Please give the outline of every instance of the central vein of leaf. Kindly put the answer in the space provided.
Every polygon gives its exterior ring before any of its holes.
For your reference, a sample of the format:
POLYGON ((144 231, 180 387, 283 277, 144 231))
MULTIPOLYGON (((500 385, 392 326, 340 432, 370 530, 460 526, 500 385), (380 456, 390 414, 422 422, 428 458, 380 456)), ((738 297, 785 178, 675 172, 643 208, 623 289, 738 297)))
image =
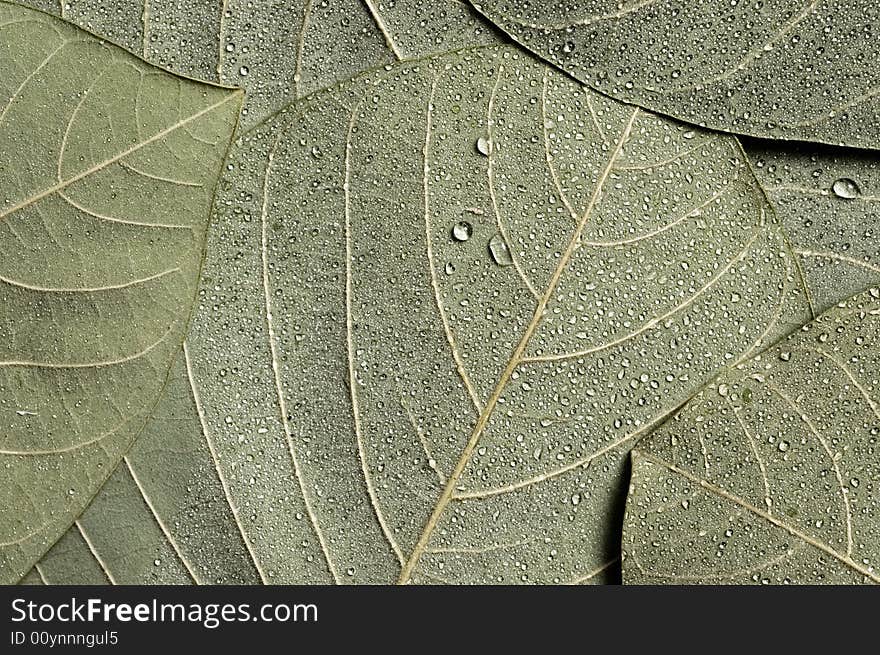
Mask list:
POLYGON ((0 221, 24 208, 32 205, 42 199, 66 188, 76 182, 105 169, 147 146, 158 141, 179 129, 197 120, 233 100, 238 100, 241 96, 240 91, 228 95, 221 100, 165 128, 143 141, 135 144, 123 151, 82 171, 71 177, 50 186, 15 204, 0 212, 0 221))
POLYGON ((453 496, 457 484, 466 467, 503 392, 517 367, 522 363, 523 355, 533 335, 540 323, 563 274, 580 243, 581 236, 601 196, 605 184, 624 145, 628 139, 639 110, 635 109, 632 113, 610 155, 607 163, 599 177, 592 197, 552 275, 547 287, 537 304, 533 315, 509 361, 499 378, 484 408, 475 424, 468 441, 409 558, 404 565, 398 579, 398 584, 408 583, 417 564, 428 543, 439 520, 453 496))

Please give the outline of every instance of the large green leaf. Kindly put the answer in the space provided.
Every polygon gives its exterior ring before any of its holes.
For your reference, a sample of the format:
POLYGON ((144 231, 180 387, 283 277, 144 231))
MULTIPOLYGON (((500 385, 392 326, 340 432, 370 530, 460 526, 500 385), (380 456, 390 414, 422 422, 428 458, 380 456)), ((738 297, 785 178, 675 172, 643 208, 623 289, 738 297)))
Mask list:
POLYGON ((182 79, 141 62, 133 56, 49 15, 0 1, 0 197, 0 454, 0 579, 13 581, 22 576, 83 510, 123 456, 153 410, 186 331, 202 261, 208 215, 216 179, 235 124, 241 99, 239 92, 182 79))
POLYGON ((877 46, 880 6, 873 0, 779 0, 772 2, 687 2, 663 0, 566 0, 555 3, 530 0, 470 0, 480 11, 524 46, 589 85, 616 98, 708 127, 763 137, 809 140, 873 148, 880 148, 880 71, 877 46))
POLYGON ((808 144, 784 144, 747 139, 744 144, 758 178, 775 208, 778 216, 800 258, 800 264, 809 291, 811 304, 816 314, 871 286, 880 284, 880 153, 808 144))
POLYGON ((880 583, 880 468, 878 464, 880 415, 880 290, 874 288, 837 305, 805 328, 759 356, 725 373, 633 451, 633 474, 624 527, 624 571, 626 582, 746 583, 880 583))
POLYGON ((174 72, 245 89, 246 97, 241 123, 245 130, 293 100, 368 69, 406 59, 494 41, 493 28, 476 15, 470 6, 458 0, 441 0, 433 4, 417 0, 336 0, 327 3, 310 0, 189 0, 116 0, 109 12, 105 0, 25 0, 29 3, 60 15, 174 72))
POLYGON ((696 130, 601 97, 514 49, 485 47, 383 69, 306 99, 245 135, 233 150, 219 194, 200 304, 189 341, 193 377, 201 397, 206 430, 216 436, 217 462, 258 564, 268 579, 290 582, 452 581, 456 582, 599 581, 614 570, 623 467, 631 444, 725 366, 806 320, 807 310, 792 262, 771 212, 734 139, 696 130))

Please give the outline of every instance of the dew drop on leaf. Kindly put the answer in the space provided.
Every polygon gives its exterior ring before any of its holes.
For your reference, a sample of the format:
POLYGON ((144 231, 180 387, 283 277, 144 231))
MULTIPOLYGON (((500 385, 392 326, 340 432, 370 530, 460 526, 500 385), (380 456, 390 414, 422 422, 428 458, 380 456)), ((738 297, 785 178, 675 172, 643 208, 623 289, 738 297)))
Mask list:
POLYGON ((473 235, 473 228, 472 224, 466 221, 459 221, 452 227, 452 235, 455 240, 462 242, 466 241, 473 235))
POLYGON ((857 198, 861 195, 861 191, 857 183, 853 180, 849 178, 840 178, 835 181, 832 186, 832 191, 837 197, 845 199, 853 199, 857 198))
POLYGON ((500 234, 497 233, 490 238, 488 246, 489 251, 495 263, 501 266, 509 266, 514 262, 508 245, 504 239, 500 234))

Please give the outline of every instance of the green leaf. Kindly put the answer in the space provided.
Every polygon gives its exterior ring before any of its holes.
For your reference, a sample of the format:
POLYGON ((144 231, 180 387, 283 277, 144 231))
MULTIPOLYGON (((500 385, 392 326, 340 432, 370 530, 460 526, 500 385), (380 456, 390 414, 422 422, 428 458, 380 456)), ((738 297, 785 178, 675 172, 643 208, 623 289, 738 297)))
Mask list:
POLYGON ((744 144, 758 178, 766 192, 800 259, 800 266, 809 291, 809 299, 816 315, 866 288, 880 284, 880 210, 880 157, 874 152, 806 144, 783 144, 748 139, 744 144))
POLYGON ((332 3, 298 0, 283 3, 247 0, 191 0, 183 4, 177 0, 144 0, 117 3, 111 12, 103 0, 77 0, 59 3, 55 0, 30 0, 30 4, 55 12, 158 65, 180 74, 241 88, 247 93, 241 123, 246 130, 291 101, 373 67, 465 46, 495 42, 494 29, 465 3, 453 0, 428 3, 418 0, 336 0, 332 3))
POLYGON ((878 117, 880 76, 876 55, 876 26, 880 20, 880 7, 872 0, 851 2, 808 0, 754 3, 736 2, 703 2, 675 3, 646 0, 547 3, 524 0, 471 0, 475 7, 524 46, 604 94, 710 128, 762 137, 816 141, 878 149, 880 138, 878 117))
MULTIPOLYGON (((242 545, 239 529, 207 529, 198 521, 185 520, 197 505, 201 513, 209 513, 218 527, 226 524, 231 513, 229 500, 217 479, 215 464, 209 452, 210 433, 194 427, 197 393, 191 393, 186 401, 168 403, 164 398, 155 411, 158 420, 148 422, 140 441, 149 442, 157 452, 166 452, 168 443, 179 444, 175 479, 213 479, 212 483, 195 494, 186 484, 172 485, 173 493, 163 493, 157 502, 156 488, 165 486, 163 469, 138 466, 136 444, 125 465, 136 469, 141 485, 113 484, 108 489, 113 502, 106 502, 101 491, 83 518, 41 562, 37 574, 53 583, 76 583, 114 580, 128 582, 253 582, 253 574, 241 567, 242 545), (100 535, 115 535, 119 512, 105 513, 123 505, 142 520, 126 520, 127 545, 151 544, 135 549, 154 556, 128 557, 116 539, 100 535), (188 546, 198 534, 198 548, 188 546), (230 567, 225 573, 216 566, 221 563, 230 567)), ((321 53, 329 29, 335 41, 344 40, 355 54, 348 58, 354 71, 393 61, 396 56, 411 57, 436 50, 460 48, 472 43, 495 42, 498 33, 466 4, 452 2, 435 9, 410 0, 381 5, 353 3, 338 21, 352 33, 341 32, 333 26, 338 23, 317 11, 311 2, 301 9, 311 16, 305 43, 300 43, 302 62, 314 61, 314 53, 321 53), (374 57, 374 42, 383 44, 380 58, 374 57)), ((167 57, 181 42, 173 32, 164 31, 160 21, 148 30, 150 37, 144 45, 141 32, 122 39, 128 47, 138 51, 145 46, 145 55, 180 72, 210 77, 209 69, 216 65, 216 47, 187 51, 185 58, 167 57)), ((65 10, 66 17, 118 40, 125 32, 117 14, 108 14, 100 4, 75 3, 65 10)), ((252 67, 248 75, 236 80, 257 96, 270 98, 274 104, 284 99, 284 95, 273 96, 260 86, 280 67, 293 65, 294 60, 274 58, 274 69, 252 67)), ((221 58, 227 65, 219 70, 233 70, 236 58, 253 47, 237 28, 234 39, 230 31, 240 20, 229 19, 218 42, 246 43, 244 47, 221 48, 221 58)), ((311 72, 291 95, 296 95, 308 86, 330 85, 334 75, 346 72, 323 59, 320 67, 299 64, 311 72)), ((279 28, 278 20, 264 6, 246 7, 227 1, 226 11, 241 14, 247 8, 247 23, 258 23, 260 31, 279 28)), ((168 11, 161 3, 152 2, 146 18, 150 24, 168 11)), ((199 14, 217 11, 214 3, 189 9, 199 14)), ((253 122, 260 110, 252 104, 246 121, 253 122)), ((299 35, 302 26, 293 26, 299 35)), ((117 476, 130 477, 124 471, 117 476)))
POLYGON ((844 301, 776 346, 724 374, 633 451, 633 473, 624 526, 624 581, 638 583, 793 583, 798 584, 880 582, 880 495, 880 469, 877 465, 877 436, 880 431, 880 378, 880 290, 875 288, 844 301))
POLYGON ((504 582, 599 581, 614 577, 623 471, 631 445, 725 366, 807 320, 793 262, 735 139, 699 131, 597 95, 515 49, 485 47, 379 70, 308 98, 248 133, 233 150, 216 203, 218 224, 209 241, 204 288, 188 344, 207 432, 215 436, 217 462, 259 567, 266 578, 281 582, 504 582))
POLYGON ((187 352, 182 350, 176 361, 164 393, 151 418, 120 466, 73 527, 47 554, 37 566, 44 579, 53 584, 192 584, 255 584, 261 581, 234 513, 225 494, 225 482, 215 467, 212 452, 215 446, 211 435, 205 432, 199 414, 199 401, 188 368, 187 352))
POLYGON ((0 579, 14 581, 21 577, 73 522, 114 469, 152 413, 187 328, 203 256, 207 220, 215 183, 240 108, 241 92, 182 79, 141 62, 133 56, 47 14, 0 1, 0 190, 0 320, 3 337, 0 353, 0 579))

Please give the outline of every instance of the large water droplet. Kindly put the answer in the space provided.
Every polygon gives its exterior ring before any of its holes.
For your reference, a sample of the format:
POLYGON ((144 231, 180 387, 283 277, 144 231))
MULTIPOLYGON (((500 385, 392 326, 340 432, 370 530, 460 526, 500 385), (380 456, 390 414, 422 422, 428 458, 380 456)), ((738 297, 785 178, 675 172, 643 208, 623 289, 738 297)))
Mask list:
POLYGON ((485 156, 489 156, 491 152, 491 142, 486 138, 481 136, 477 139, 476 144, 476 148, 479 153, 485 156))
POLYGON ((459 221, 452 227, 452 235, 455 240, 462 242, 466 241, 473 235, 473 228, 472 224, 466 221, 459 221))
POLYGON ((849 178, 840 178, 833 183, 832 188, 833 193, 840 198, 849 199, 853 199, 857 198, 861 195, 861 191, 857 183, 853 180, 849 178))
POLYGON ((501 266, 509 266, 514 262, 508 245, 502 236, 497 233, 490 238, 488 246, 490 253, 495 263, 501 266))

